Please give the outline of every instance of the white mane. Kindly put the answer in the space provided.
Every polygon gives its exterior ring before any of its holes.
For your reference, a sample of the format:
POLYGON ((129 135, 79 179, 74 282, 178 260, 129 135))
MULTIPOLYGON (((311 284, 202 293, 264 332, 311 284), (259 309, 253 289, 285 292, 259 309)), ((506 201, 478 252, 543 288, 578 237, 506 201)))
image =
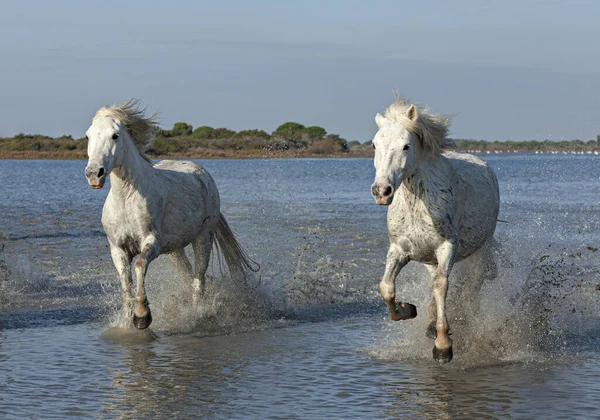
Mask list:
POLYGON ((447 138, 449 123, 449 118, 441 114, 431 114, 428 108, 419 108, 395 94, 395 101, 386 109, 384 116, 388 119, 400 123, 408 130, 419 138, 424 152, 433 156, 439 156, 444 148, 448 148, 453 146, 453 142, 447 138), (416 116, 409 114, 416 111, 416 116))
POLYGON ((157 116, 154 114, 148 117, 144 116, 145 109, 139 109, 139 100, 131 99, 126 103, 119 105, 106 106, 99 109, 96 113, 93 119, 104 117, 113 118, 121 122, 127 130, 141 156, 151 163, 151 159, 145 155, 144 151, 149 144, 154 138, 158 129, 157 116))

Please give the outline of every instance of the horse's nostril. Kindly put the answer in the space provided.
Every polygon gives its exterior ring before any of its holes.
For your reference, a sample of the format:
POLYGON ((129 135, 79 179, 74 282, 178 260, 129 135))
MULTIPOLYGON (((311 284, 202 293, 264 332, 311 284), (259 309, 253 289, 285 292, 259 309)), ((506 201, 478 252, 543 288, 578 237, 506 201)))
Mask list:
POLYGON ((100 168, 98 172, 98 175, 96 176, 101 177, 104 175, 104 168, 100 168))
POLYGON ((391 195, 393 191, 391 186, 388 185, 385 189, 383 193, 383 196, 389 196, 391 195))

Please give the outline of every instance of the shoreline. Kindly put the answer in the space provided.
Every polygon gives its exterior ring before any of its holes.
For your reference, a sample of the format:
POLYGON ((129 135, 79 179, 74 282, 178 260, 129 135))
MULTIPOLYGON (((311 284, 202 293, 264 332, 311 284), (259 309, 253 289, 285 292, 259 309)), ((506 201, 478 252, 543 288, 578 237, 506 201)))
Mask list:
MULTIPOLYGON (((373 152, 357 151, 353 151, 333 153, 315 153, 304 150, 232 150, 227 149, 223 150, 206 149, 185 152, 181 153, 158 154, 147 154, 152 160, 173 159, 267 159, 290 158, 368 158, 373 156, 373 152)), ((11 159, 26 160, 35 160, 39 159, 54 160, 87 160, 87 152, 84 150, 62 151, 12 151, 0 150, 0 159, 7 160, 11 159)))
MULTIPOLYGON (((197 149, 187 152, 163 154, 151 154, 147 155, 153 160, 172 159, 251 159, 320 158, 373 158, 373 152, 366 150, 360 150, 332 153, 315 153, 304 149, 282 150, 237 150, 225 149, 221 150, 211 149, 197 149)), ((16 151, 0 150, 0 160, 87 160, 87 154, 85 150, 78 149, 70 151, 61 150, 53 151, 16 151)), ((528 153, 526 154, 545 155, 600 155, 598 151, 518 151, 490 151, 454 150, 459 153, 467 153, 480 156, 491 155, 510 155, 528 153)))

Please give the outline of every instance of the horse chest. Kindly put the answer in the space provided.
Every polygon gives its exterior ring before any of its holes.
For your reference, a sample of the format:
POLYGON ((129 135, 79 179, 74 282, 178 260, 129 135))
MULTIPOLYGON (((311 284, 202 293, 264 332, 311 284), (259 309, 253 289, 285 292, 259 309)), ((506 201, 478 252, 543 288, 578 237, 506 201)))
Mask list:
POLYGON ((428 263, 436 262, 435 252, 446 240, 452 238, 455 234, 451 217, 441 213, 427 206, 424 201, 411 195, 407 197, 397 197, 392 204, 388 212, 388 233, 391 243, 398 245, 412 260, 428 263))
POLYGON ((141 251, 141 244, 153 231, 152 219, 149 212, 145 210, 143 206, 127 204, 128 203, 117 204, 107 200, 104 207, 102 217, 102 223, 105 231, 111 243, 126 251, 131 255, 138 255, 141 251))
POLYGON ((416 260, 427 259, 435 253, 435 250, 443 241, 436 230, 433 222, 431 218, 424 215, 405 215, 399 218, 388 221, 388 231, 390 242, 399 245, 404 252, 416 260))

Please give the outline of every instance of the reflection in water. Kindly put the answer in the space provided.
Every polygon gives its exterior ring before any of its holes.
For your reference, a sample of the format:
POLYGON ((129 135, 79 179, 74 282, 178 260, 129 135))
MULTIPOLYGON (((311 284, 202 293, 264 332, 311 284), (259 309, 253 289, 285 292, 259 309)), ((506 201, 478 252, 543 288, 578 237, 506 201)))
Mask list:
POLYGON ((459 370, 419 364, 406 366, 407 371, 400 380, 393 381, 386 385, 387 392, 395 398, 391 408, 383 410, 385 416, 391 418, 404 418, 408 415, 440 419, 465 418, 513 418, 518 417, 533 418, 541 416, 548 418, 583 418, 582 413, 598 414, 598 407, 587 394, 590 390, 592 395, 598 395, 600 390, 597 383, 591 384, 593 375, 588 369, 597 369, 600 364, 597 360, 584 366, 579 366, 574 370, 572 364, 563 362, 537 363, 527 366, 516 364, 501 365, 471 370, 459 370), (577 380, 580 386, 592 386, 584 391, 573 386, 573 375, 580 375, 577 380))
POLYGON ((420 367, 418 372, 412 372, 402 379, 388 384, 388 390, 396 399, 391 409, 385 411, 386 416, 392 418, 405 418, 407 412, 412 415, 438 419, 469 418, 510 417, 510 411, 514 405, 516 395, 512 389, 499 386, 492 370, 469 372, 444 369, 428 364, 420 367))
POLYGON ((203 338, 167 336, 148 345, 133 344, 128 338, 119 344, 122 350, 120 367, 108 370, 108 376, 113 392, 102 408, 103 413, 110 415, 118 414, 125 417, 129 414, 144 418, 179 416, 213 415, 219 407, 227 406, 222 396, 237 382, 236 376, 240 368, 241 358, 236 349, 224 348, 212 341, 222 341, 219 337, 207 337, 203 338))
POLYGON ((388 322, 381 316, 369 317, 359 316, 324 322, 309 322, 261 331, 221 336, 162 335, 152 340, 127 337, 98 338, 99 324, 74 325, 24 330, 6 330, 0 338, 0 418, 88 416, 127 418, 322 418, 326 417, 391 418, 550 417, 556 413, 568 418, 584 413, 598 415, 596 403, 600 390, 597 380, 600 364, 595 356, 586 359, 580 354, 541 362, 483 365, 473 369, 464 369, 458 365, 438 366, 428 359, 388 360, 378 358, 364 343, 377 343, 377 336, 388 322))
POLYGON ((141 330, 133 328, 108 327, 100 336, 101 339, 105 341, 123 345, 127 345, 132 346, 132 345, 150 343, 160 338, 151 328, 141 330))

